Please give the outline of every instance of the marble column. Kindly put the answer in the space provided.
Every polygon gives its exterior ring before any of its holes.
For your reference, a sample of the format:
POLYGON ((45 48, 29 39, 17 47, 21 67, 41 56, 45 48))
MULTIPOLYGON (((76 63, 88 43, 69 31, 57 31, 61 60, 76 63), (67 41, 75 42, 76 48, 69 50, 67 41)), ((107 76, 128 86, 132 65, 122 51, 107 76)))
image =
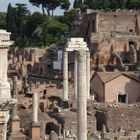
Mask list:
POLYGON ((65 51, 63 55, 63 98, 66 102, 68 99, 68 52, 65 51))
POLYGON ((77 98, 77 79, 78 75, 77 70, 77 52, 75 52, 74 65, 74 97, 77 98))
POLYGON ((40 124, 38 120, 38 93, 34 92, 36 93, 33 93, 33 118, 32 122, 31 127, 30 135, 29 135, 32 140, 41 140, 40 137, 41 139, 41 135, 40 124))
POLYGON ((86 78, 87 84, 86 85, 87 95, 87 99, 91 98, 90 97, 90 52, 88 52, 90 51, 86 52, 86 60, 87 58, 86 63, 86 78))
POLYGON ((13 79, 13 89, 17 90, 17 76, 14 76, 13 79))
POLYGON ((7 138, 7 124, 6 122, 3 126, 3 131, 2 129, 4 136, 3 134, 3 139, 1 140, 6 140, 7 138))
POLYGON ((86 61, 86 51, 80 50, 82 51, 78 51, 78 86, 77 103, 77 110, 78 108, 77 117, 77 134, 78 140, 87 140, 87 102, 86 85, 86 65, 85 67, 86 61))
MULTIPOLYGON (((13 98, 17 100, 17 76, 14 76, 13 79, 13 98)), ((16 102, 13 106, 13 118, 18 118, 18 112, 17 114, 18 106, 17 108, 18 104, 16 102)))
POLYGON ((38 121, 38 93, 34 92, 36 93, 33 93, 33 121, 32 119, 33 123, 37 123, 38 121))

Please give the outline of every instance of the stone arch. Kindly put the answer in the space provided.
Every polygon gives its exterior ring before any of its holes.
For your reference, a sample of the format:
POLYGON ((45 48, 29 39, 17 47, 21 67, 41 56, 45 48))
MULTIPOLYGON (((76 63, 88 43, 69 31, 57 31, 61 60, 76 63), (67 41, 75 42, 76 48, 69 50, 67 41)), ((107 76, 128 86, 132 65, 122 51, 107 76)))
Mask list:
POLYGON ((124 66, 121 56, 117 53, 113 53, 111 54, 113 58, 114 57, 116 60, 116 62, 117 66, 124 67, 124 66))
POLYGON ((45 112, 44 111, 45 106, 43 102, 40 102, 39 104, 39 108, 41 112, 45 112))
POLYGON ((92 19, 92 25, 91 23, 92 27, 92 31, 93 33, 96 32, 96 23, 94 19, 92 19))
POLYGON ((49 97, 48 98, 48 99, 51 104, 49 105, 54 107, 55 106, 61 106, 61 98, 56 96, 51 96, 49 97))
POLYGON ((41 65, 39 69, 39 74, 42 75, 43 75, 43 67, 41 65))
POLYGON ((27 72, 30 73, 32 72, 32 65, 31 64, 27 64, 27 72))
POLYGON ((88 21, 86 34, 88 36, 90 29, 90 25, 89 21, 88 21))
POLYGON ((135 46, 134 47, 137 51, 137 43, 135 41, 131 40, 130 39, 128 43, 129 47, 129 50, 131 46, 135 46))
POLYGON ((59 132, 58 133, 59 130, 58 125, 57 125, 52 122, 48 122, 47 124, 46 122, 45 133, 48 135, 50 135, 51 132, 54 131, 58 134, 59 132))
POLYGON ((91 58, 94 54, 94 53, 98 52, 100 50, 99 45, 99 43, 97 42, 93 43, 90 45, 91 54, 91 58))
POLYGON ((133 41, 129 41, 129 53, 130 63, 134 63, 137 62, 137 43, 133 41))

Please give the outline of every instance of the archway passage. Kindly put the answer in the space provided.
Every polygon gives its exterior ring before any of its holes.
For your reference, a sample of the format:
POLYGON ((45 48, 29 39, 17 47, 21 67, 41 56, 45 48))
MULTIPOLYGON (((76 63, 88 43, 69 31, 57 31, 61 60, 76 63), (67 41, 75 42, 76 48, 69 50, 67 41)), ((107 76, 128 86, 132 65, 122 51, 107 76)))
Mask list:
POLYGON ((133 41, 129 41, 128 44, 129 42, 129 49, 131 46, 135 46, 134 47, 137 51, 137 43, 133 41))
POLYGON ((57 106, 61 107, 61 102, 62 102, 60 97, 56 96, 50 96, 49 98, 48 96, 48 100, 54 105, 52 106, 57 106))
POLYGON ((59 130, 57 125, 52 122, 48 122, 46 125, 46 130, 45 128, 46 135, 50 135, 51 132, 54 131, 58 134, 58 130, 59 130))
POLYGON ((96 25, 95 20, 92 20, 92 31, 93 33, 96 32, 96 25))
POLYGON ((30 73, 32 72, 32 66, 33 65, 29 64, 27 66, 27 72, 30 73))

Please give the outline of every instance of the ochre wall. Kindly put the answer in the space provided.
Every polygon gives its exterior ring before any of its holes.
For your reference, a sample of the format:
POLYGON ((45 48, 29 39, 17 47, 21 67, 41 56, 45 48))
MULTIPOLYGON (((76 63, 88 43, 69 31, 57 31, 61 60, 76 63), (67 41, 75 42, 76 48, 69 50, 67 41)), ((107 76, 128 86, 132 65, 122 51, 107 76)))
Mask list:
POLYGON ((103 91, 104 89, 103 84, 101 80, 97 74, 92 80, 91 83, 91 89, 92 93, 93 91, 97 93, 98 95, 98 101, 102 102, 103 100, 103 91))
POLYGON ((105 101, 108 102, 112 102, 116 100, 117 100, 117 95, 119 92, 122 93, 127 93, 128 95, 128 101, 129 103, 134 102, 140 97, 140 83, 134 80, 123 75, 122 75, 118 77, 105 84, 105 101))

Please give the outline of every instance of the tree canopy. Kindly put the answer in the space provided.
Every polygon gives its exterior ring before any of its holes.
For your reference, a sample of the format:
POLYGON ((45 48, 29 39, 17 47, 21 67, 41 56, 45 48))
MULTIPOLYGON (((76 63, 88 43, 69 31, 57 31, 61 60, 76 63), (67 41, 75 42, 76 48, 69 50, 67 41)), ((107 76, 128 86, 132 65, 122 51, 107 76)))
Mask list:
POLYGON ((33 33, 33 37, 36 41, 35 42, 36 45, 38 46, 42 45, 43 46, 51 44, 58 41, 63 35, 69 31, 69 29, 67 25, 58 21, 59 20, 52 19, 50 20, 49 20, 45 22, 36 29, 33 33))
POLYGON ((114 10, 119 8, 120 9, 140 9, 140 0, 85 0, 83 4, 81 1, 82 0, 75 0, 74 3, 74 8, 81 8, 84 4, 88 6, 89 8, 98 9, 112 9, 114 10))
MULTIPOLYGON (((34 12, 32 15, 25 4, 16 4, 15 7, 12 7, 10 3, 7 10, 7 14, 5 15, 6 19, 5 23, 6 23, 6 30, 12 33, 12 40, 16 41, 15 42, 14 45, 21 48, 29 46, 37 46, 41 47, 44 46, 57 42, 63 35, 69 31, 69 24, 70 24, 69 18, 62 20, 60 20, 60 18, 56 16, 54 16, 51 18, 48 17, 50 16, 46 16, 38 12, 34 12), (65 22, 65 20, 68 20, 69 22, 65 22)), ((66 5, 61 5, 65 7, 65 9, 67 9, 66 5)), ((63 0, 64 3, 67 1, 63 0)), ((1 14, 0 16, 1 18, 1 14)))
POLYGON ((16 20, 15 11, 13 7, 12 7, 10 3, 8 6, 6 18, 6 27, 7 31, 12 33, 11 38, 15 40, 17 36, 17 31, 16 20))
POLYGON ((54 11, 56 8, 60 6, 62 8, 60 9, 68 10, 70 5, 70 4, 69 0, 29 0, 29 2, 38 7, 42 6, 40 7, 42 7, 42 11, 45 16, 45 9, 47 12, 48 16, 50 16, 50 11, 54 11))
POLYGON ((0 29, 6 29, 6 13, 2 12, 0 12, 0 29))

